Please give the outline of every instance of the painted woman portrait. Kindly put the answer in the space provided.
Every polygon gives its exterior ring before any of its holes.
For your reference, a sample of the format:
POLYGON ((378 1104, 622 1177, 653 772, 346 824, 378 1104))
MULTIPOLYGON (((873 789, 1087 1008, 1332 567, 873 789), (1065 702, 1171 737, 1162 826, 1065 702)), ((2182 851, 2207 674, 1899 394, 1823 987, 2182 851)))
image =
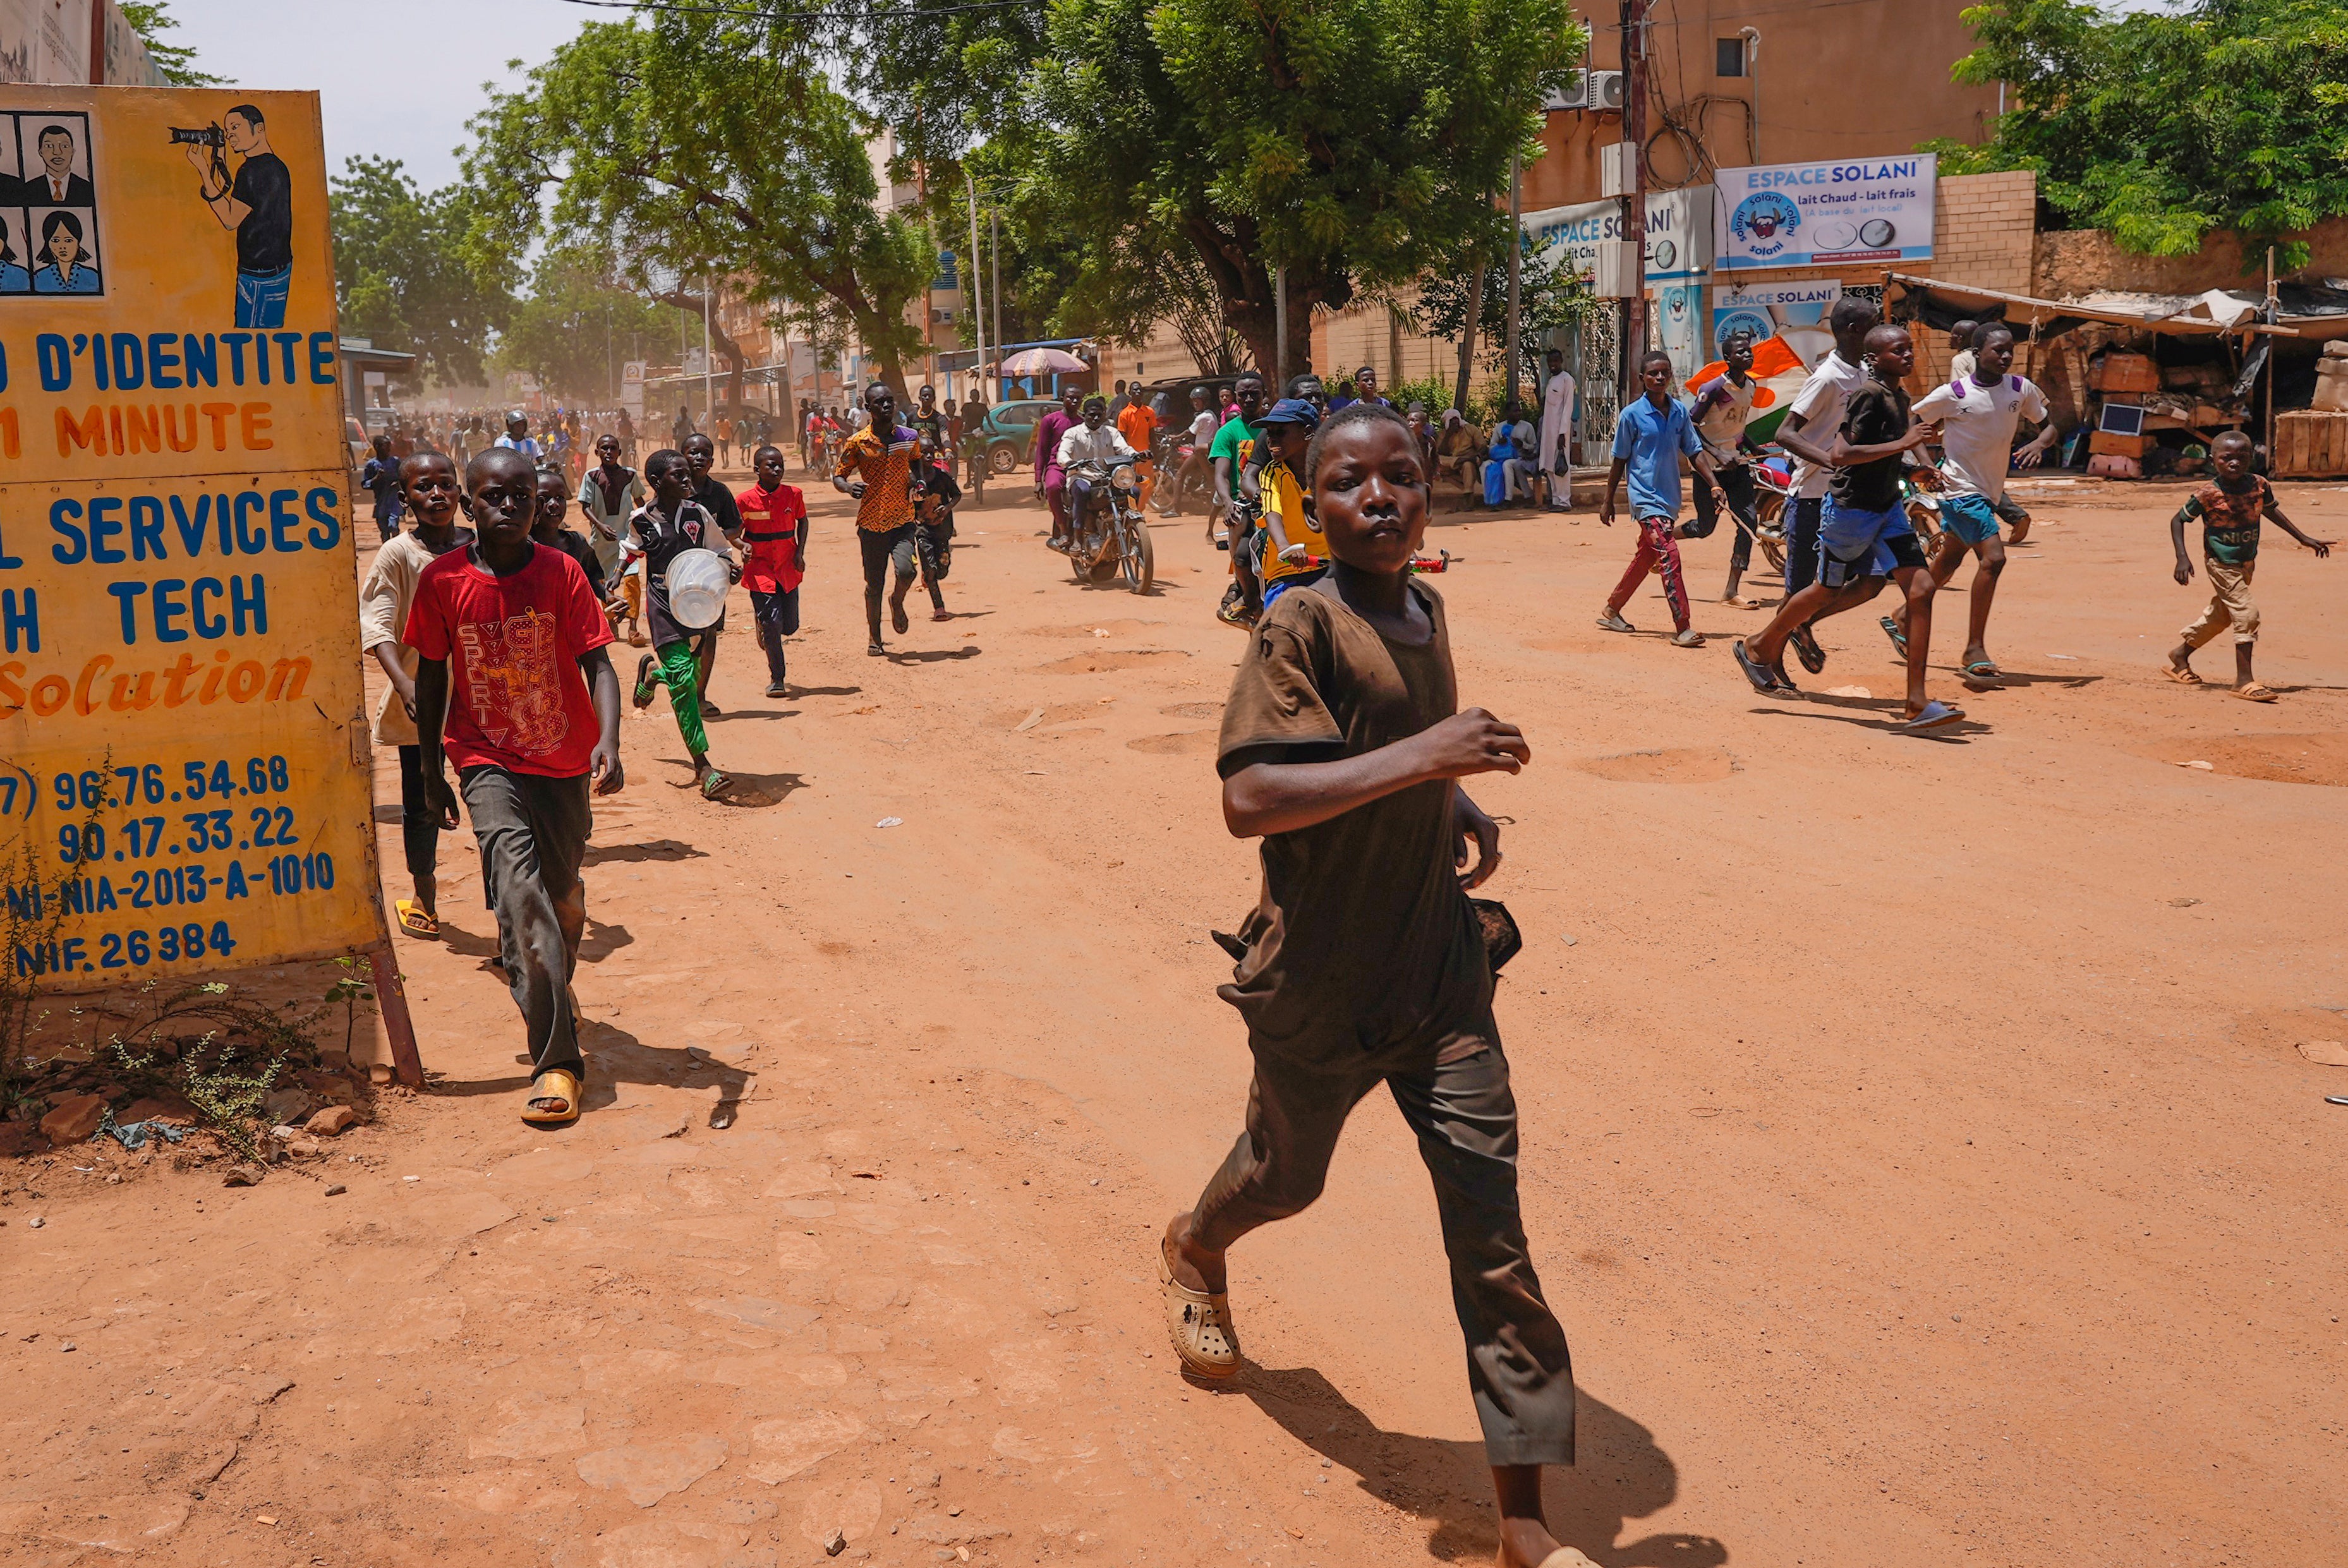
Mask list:
POLYGON ((36 265, 32 282, 32 292, 37 294, 94 294, 101 292, 96 255, 87 247, 83 224, 74 212, 57 210, 39 218, 37 227, 43 243, 35 259, 36 265))
POLYGON ((20 237, 16 228, 17 214, 0 215, 0 294, 22 294, 31 292, 31 275, 17 247, 20 237))

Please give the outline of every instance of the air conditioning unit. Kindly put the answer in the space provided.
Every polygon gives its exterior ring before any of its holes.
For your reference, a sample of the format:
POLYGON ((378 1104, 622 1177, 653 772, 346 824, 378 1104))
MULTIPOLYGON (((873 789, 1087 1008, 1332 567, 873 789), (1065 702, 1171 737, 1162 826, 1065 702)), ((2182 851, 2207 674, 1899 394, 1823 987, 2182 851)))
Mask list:
POLYGON ((1551 111, 1620 111, 1623 103, 1623 78, 1622 71, 1582 71, 1574 73, 1564 87, 1550 94, 1545 101, 1545 108, 1551 111))

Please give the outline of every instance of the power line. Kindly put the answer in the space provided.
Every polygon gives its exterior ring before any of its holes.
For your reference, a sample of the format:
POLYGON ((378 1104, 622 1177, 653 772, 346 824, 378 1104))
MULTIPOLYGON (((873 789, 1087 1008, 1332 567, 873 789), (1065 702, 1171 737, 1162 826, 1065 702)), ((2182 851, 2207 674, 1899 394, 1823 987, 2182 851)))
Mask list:
POLYGON ((836 19, 850 16, 882 18, 915 18, 1020 7, 1034 7, 1038 0, 965 0, 956 4, 882 10, 848 4, 807 10, 775 10, 762 7, 690 3, 686 0, 562 0, 562 3, 605 9, 720 15, 774 21, 836 19))

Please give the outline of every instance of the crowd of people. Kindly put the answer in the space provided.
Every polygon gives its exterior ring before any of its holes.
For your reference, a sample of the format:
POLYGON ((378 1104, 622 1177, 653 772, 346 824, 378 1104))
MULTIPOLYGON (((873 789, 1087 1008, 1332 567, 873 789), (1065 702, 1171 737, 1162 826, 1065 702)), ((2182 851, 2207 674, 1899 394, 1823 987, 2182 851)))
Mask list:
MULTIPOLYGON (((1242 1132, 1194 1204, 1167 1225, 1159 1248, 1161 1302, 1182 1370, 1214 1382, 1237 1374, 1241 1347, 1224 1261, 1237 1241, 1313 1202, 1348 1114, 1373 1086, 1387 1085, 1429 1164, 1509 1568, 1586 1564, 1542 1522, 1541 1471, 1573 1458, 1574 1394, 1566 1337, 1545 1301, 1518 1213, 1515 1108, 1493 1006, 1493 975, 1517 945, 1504 907, 1469 897, 1500 866, 1499 828, 1460 781, 1528 764, 1523 733, 1481 708, 1459 709, 1447 613, 1421 550, 1442 480, 1461 469, 1460 421, 1393 405, 1365 369, 1330 387, 1309 372, 1272 392, 1257 371, 1172 395, 1066 393, 1035 426, 1031 475, 1056 551, 1077 550, 1108 477, 1166 511, 1200 494, 1232 579, 1218 614, 1249 630, 1218 742, 1225 824, 1262 845, 1260 903, 1228 946, 1237 964, 1221 994, 1245 1021, 1253 1063, 1242 1132)), ((768 420, 696 428, 681 410, 675 442, 633 464, 627 432, 600 432, 573 472, 518 412, 479 446, 380 447, 367 472, 386 536, 361 591, 362 641, 387 678, 374 737, 399 753, 408 896, 395 903, 404 931, 437 937, 437 841, 469 815, 533 1071, 520 1115, 537 1127, 575 1121, 585 1071, 572 982, 586 907, 582 866, 595 797, 623 787, 615 641, 641 649, 630 698, 642 710, 663 690, 704 794, 728 788, 705 725, 729 586, 747 586, 772 698, 782 697, 808 559, 808 508, 768 420), (751 483, 731 489, 715 472, 738 454, 751 483)), ((1785 554, 1784 594, 1766 628, 1735 645, 1737 668, 1765 695, 1795 693, 1783 655, 1822 671, 1817 623, 1897 590, 1881 627, 1907 666, 1903 730, 1934 731, 1964 716, 1925 691, 1935 593, 1974 559, 1960 680, 1979 692, 2001 682, 1988 632, 2007 540, 2029 526, 2004 491, 2009 469, 2036 463, 2054 436, 2044 395, 2013 369, 2013 334, 2002 323, 1962 323, 1952 380, 1910 401, 1913 336, 1847 295, 1829 317, 1835 348, 1813 370, 1767 446, 1750 439, 1752 342, 1732 335, 1717 370, 1680 398, 1663 353, 1638 365, 1641 395, 1618 419, 1598 522, 1612 527, 1627 481, 1633 552, 1597 624, 1624 633, 1632 593, 1659 574, 1679 648, 1696 648, 1678 543, 1733 525, 1729 601, 1765 537, 1785 554), (1779 527, 1760 518, 1756 466, 1791 456, 1779 527), (1927 548, 1905 504, 1918 491, 1934 496, 1939 534, 1927 548), (1681 520, 1684 468, 1695 478, 1695 518, 1681 520)), ((966 436, 984 402, 920 390, 910 412, 878 381, 850 412, 800 405, 799 459, 854 503, 870 654, 911 630, 907 599, 918 580, 942 620, 961 466, 980 482, 966 436)), ((2264 520, 2324 557, 2329 552, 2282 515, 2241 437, 2214 444, 2211 477, 2174 518, 2178 582, 2192 579, 2185 529, 2200 525, 2212 599, 2168 660, 2170 679, 2198 684, 2191 654, 2230 628, 2240 697, 2273 701, 2250 670, 2259 614, 2248 593, 2264 520)), ((1539 426, 1510 413, 1475 452, 1490 498, 1570 508, 1574 387, 1553 355, 1539 426)))

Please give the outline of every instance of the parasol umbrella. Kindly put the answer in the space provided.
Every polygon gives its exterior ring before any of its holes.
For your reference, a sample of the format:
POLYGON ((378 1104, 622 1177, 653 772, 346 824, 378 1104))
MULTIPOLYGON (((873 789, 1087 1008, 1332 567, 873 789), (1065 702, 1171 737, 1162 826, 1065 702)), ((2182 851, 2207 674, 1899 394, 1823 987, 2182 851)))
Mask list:
POLYGON ((999 374, 1006 376, 1022 377, 1050 374, 1079 374, 1087 372, 1093 367, 1076 356, 1057 349, 1039 347, 1026 350, 1012 355, 999 365, 999 374))

